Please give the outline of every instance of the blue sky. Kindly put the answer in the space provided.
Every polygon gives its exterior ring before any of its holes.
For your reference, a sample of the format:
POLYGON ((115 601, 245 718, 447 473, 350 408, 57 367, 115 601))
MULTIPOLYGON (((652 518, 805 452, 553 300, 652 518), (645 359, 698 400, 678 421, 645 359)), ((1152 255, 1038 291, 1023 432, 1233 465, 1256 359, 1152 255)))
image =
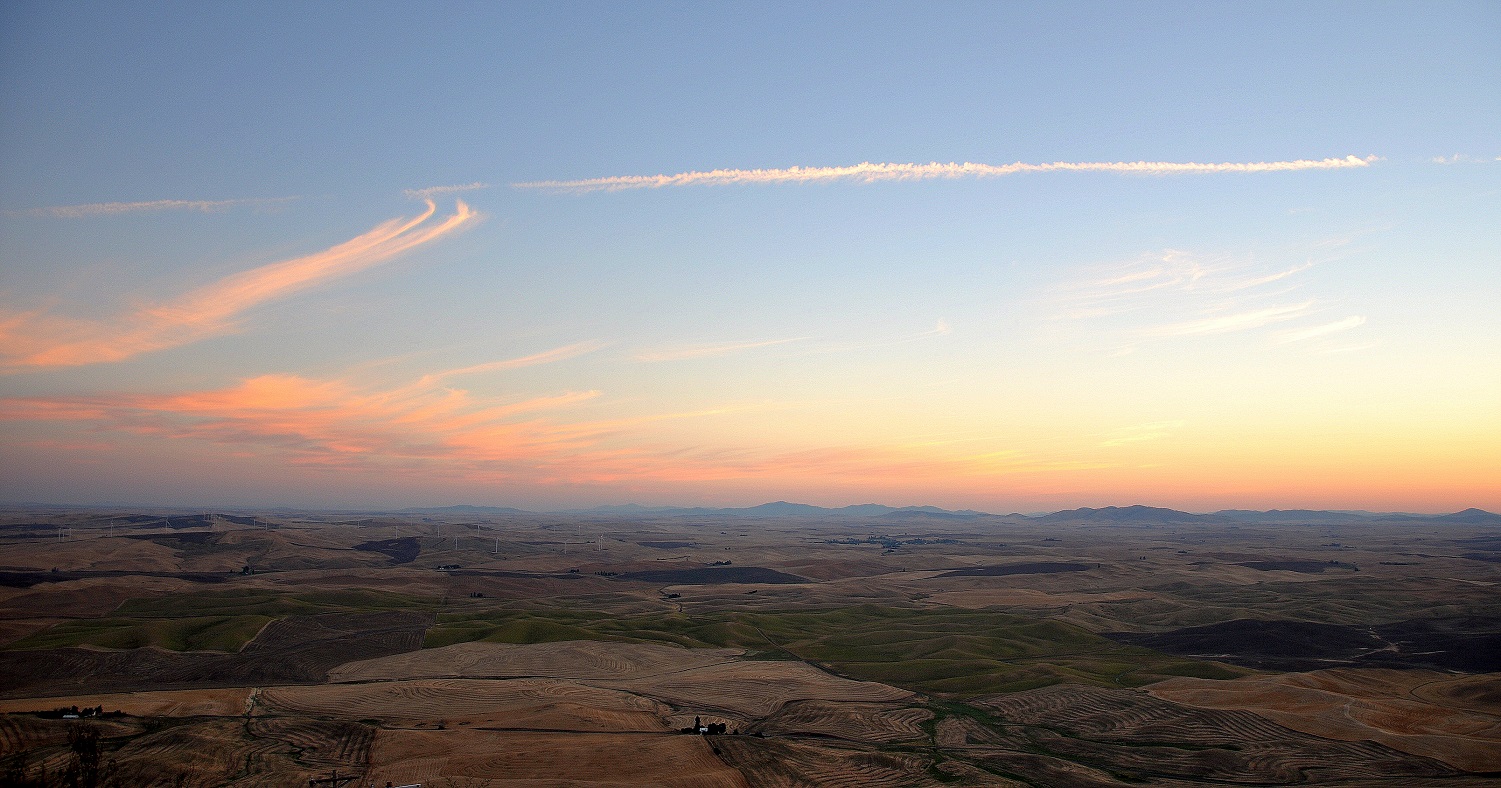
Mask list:
POLYGON ((1501 288, 1496 222, 1501 171, 1501 10, 1494 4, 818 4, 814 7, 687 4, 82 4, 25 3, 0 9, 0 333, 4 499, 258 505, 756 503, 773 497, 1024 509, 1139 502, 1194 508, 1295 505, 1434 510, 1501 503, 1501 324, 1491 303, 1501 288), (871 163, 1249 163, 1342 160, 1362 165, 1192 174, 1050 171, 953 178, 747 182, 604 191, 516 187, 521 183, 871 163), (414 190, 475 184, 483 188, 432 192, 433 215, 364 256, 317 256, 428 210, 414 190))

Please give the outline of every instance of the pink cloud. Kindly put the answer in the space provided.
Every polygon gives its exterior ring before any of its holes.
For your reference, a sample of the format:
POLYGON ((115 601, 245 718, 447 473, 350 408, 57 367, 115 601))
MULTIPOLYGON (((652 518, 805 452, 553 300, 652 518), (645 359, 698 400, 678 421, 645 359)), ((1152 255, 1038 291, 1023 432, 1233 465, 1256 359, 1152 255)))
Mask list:
MULTIPOLYGON (((439 385, 442 378, 474 367, 424 376, 406 385, 372 389, 344 379, 321 380, 281 374, 256 376, 221 388, 166 394, 115 394, 0 399, 0 421, 65 424, 65 430, 98 438, 112 435, 213 446, 219 455, 270 457, 281 463, 345 471, 375 470, 437 481, 518 481, 536 484, 697 483, 748 479, 802 485, 815 478, 844 485, 920 482, 946 484, 960 479, 1079 470, 1079 463, 1032 458, 1015 452, 967 453, 927 445, 799 446, 745 447, 684 439, 679 431, 659 429, 666 423, 720 417, 738 409, 722 408, 598 419, 587 409, 601 394, 590 389, 519 398, 477 396, 468 391, 439 385)), ((512 361, 561 360, 578 351, 578 344, 512 361)))
POLYGON ((162 303, 144 306, 109 320, 79 319, 50 314, 45 310, 0 312, 0 365, 8 369, 73 366, 121 361, 149 352, 175 347, 234 330, 236 317, 250 308, 365 269, 443 237, 479 216, 460 200, 453 215, 428 225, 437 208, 428 200, 426 211, 413 219, 387 221, 361 235, 323 251, 240 272, 162 303))

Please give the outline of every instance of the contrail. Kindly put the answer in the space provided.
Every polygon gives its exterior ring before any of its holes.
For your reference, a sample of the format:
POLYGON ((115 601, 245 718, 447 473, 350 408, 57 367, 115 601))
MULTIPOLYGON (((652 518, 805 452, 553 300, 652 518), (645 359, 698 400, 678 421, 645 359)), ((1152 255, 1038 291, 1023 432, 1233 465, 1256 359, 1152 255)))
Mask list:
POLYGON ((1059 162, 1034 164, 1019 162, 1003 165, 972 163, 871 163, 834 167, 794 167, 783 169, 723 169, 643 176, 617 176, 577 180, 560 180, 513 183, 512 187, 575 192, 612 191, 683 186, 850 181, 869 183, 879 181, 998 177, 1017 173, 1062 171, 1119 173, 1149 175, 1276 172, 1367 167, 1379 157, 1350 155, 1342 158, 1306 159, 1287 161, 1202 163, 1186 162, 1059 162))
POLYGON ((242 271, 157 304, 139 304, 126 314, 104 318, 76 318, 49 313, 45 307, 22 312, 0 307, 0 373, 26 368, 71 366, 122 361, 144 353, 175 347, 233 331, 237 317, 253 307, 373 266, 419 246, 432 242, 476 220, 480 215, 460 200, 453 215, 429 225, 437 205, 428 199, 425 211, 414 218, 389 220, 363 234, 326 250, 242 271))
POLYGON ((248 198, 221 200, 190 200, 170 199, 135 202, 113 202, 47 207, 20 212, 25 215, 60 218, 77 218, 138 212, 154 212, 180 210, 210 213, 242 205, 271 205, 293 201, 300 198, 294 196, 271 198, 248 198))
POLYGON ((489 184, 481 182, 458 185, 438 186, 417 189, 403 189, 403 194, 410 199, 430 199, 439 195, 489 188, 489 184))

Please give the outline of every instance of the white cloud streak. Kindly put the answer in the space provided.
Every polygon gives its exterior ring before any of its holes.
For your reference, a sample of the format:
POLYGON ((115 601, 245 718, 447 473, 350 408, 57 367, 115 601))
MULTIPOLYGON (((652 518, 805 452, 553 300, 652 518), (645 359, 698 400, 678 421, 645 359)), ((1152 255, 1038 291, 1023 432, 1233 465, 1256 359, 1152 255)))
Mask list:
POLYGON ((1088 162, 1016 163, 1001 165, 974 163, 880 163, 864 162, 856 165, 831 167, 794 167, 782 169, 722 169, 642 176, 616 176, 577 180, 556 180, 513 183, 513 187, 578 193, 689 186, 784 183, 843 182, 870 183, 880 181, 976 178, 997 177, 1021 173, 1064 172, 1102 172, 1156 176, 1194 174, 1284 172, 1289 171, 1363 168, 1378 160, 1376 156, 1359 157, 1350 155, 1342 158, 1306 159, 1287 161, 1203 163, 1185 162, 1088 162))
POLYGON ((1167 325, 1150 329, 1144 333, 1153 336, 1192 336, 1226 333, 1258 328, 1274 323, 1296 318, 1306 313, 1314 304, 1313 299, 1298 304, 1284 305, 1167 325))
POLYGON ((1289 343, 1303 341, 1353 329, 1362 325, 1366 322, 1366 318, 1362 316, 1351 316, 1341 320, 1317 326, 1280 332, 1277 337, 1278 343, 1289 343))
POLYGON ((489 184, 481 182, 474 182, 469 184, 430 187, 419 189, 407 189, 402 192, 407 198, 423 200, 431 199, 439 195, 464 192, 488 188, 489 184))
POLYGON ((272 198, 249 198, 222 200, 162 200, 131 202, 109 202, 39 208, 21 212, 25 215, 54 218, 81 218, 116 215, 130 213, 143 213, 173 211, 190 211, 208 213, 217 212, 240 206, 266 206, 290 202, 301 198, 292 196, 272 198))
POLYGON ((1487 164, 1497 162, 1501 162, 1501 156, 1489 158, 1472 156, 1466 154, 1456 153, 1449 156, 1435 156, 1430 159, 1431 163, 1443 165, 1460 164, 1487 164))

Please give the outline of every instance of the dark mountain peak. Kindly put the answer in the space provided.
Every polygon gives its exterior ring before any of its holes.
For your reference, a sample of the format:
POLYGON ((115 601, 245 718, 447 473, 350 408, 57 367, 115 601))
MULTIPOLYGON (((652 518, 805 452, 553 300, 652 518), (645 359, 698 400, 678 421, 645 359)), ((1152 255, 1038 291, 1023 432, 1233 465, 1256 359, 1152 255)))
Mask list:
POLYGON ((1370 520, 1378 516, 1370 512, 1297 509, 1282 510, 1272 509, 1267 511, 1228 509, 1215 512, 1216 516, 1246 523, 1265 523, 1286 524, 1309 523, 1331 523, 1350 522, 1370 520))
POLYGON ((1060 511, 1037 518, 1042 521, 1076 521, 1129 523, 1146 522, 1163 523, 1186 522, 1215 522, 1221 519, 1213 515, 1199 515, 1167 508, 1138 505, 1131 505, 1123 507, 1110 506, 1099 508, 1084 507, 1072 510, 1060 511))
POLYGON ((1501 525, 1501 515, 1477 508, 1472 507, 1458 512, 1434 517, 1436 521, 1468 524, 1501 525))

